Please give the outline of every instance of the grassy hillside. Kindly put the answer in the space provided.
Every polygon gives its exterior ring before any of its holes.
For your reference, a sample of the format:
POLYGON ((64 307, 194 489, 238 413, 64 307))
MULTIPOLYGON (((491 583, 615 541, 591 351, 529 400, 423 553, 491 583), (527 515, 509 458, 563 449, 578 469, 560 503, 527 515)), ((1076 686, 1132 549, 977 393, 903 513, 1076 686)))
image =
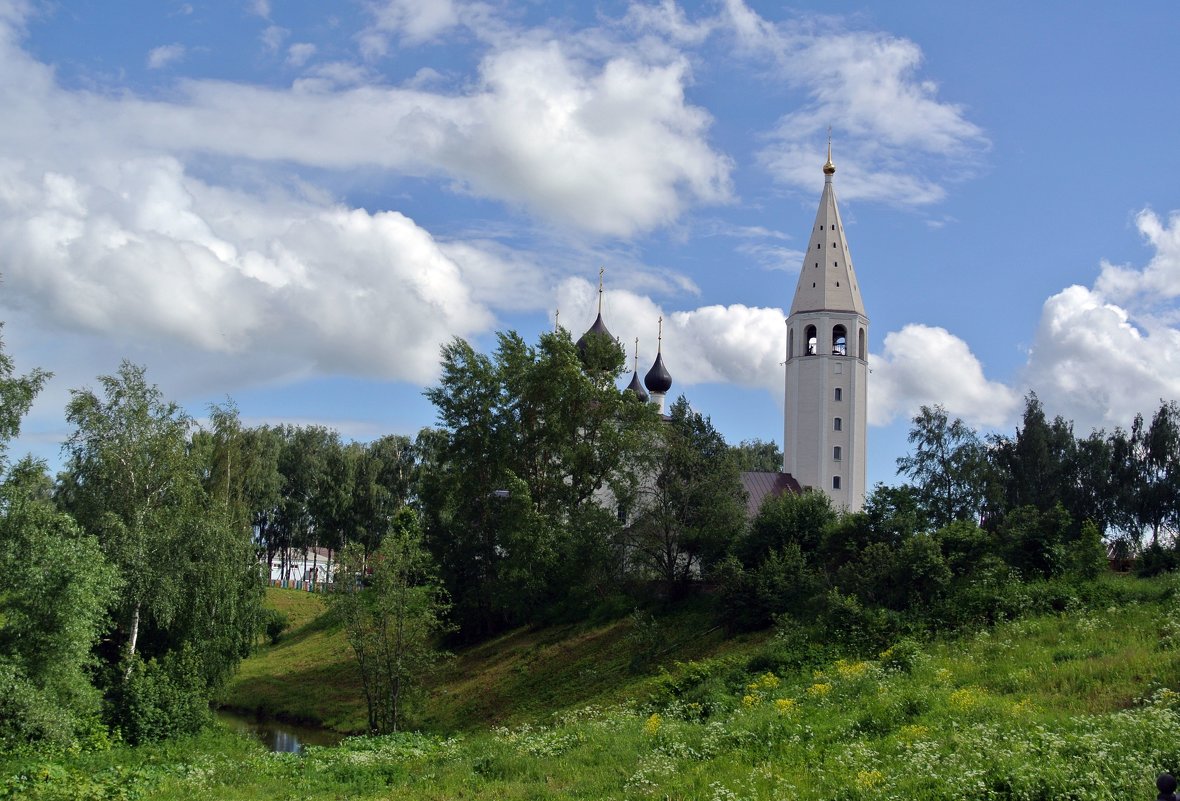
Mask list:
MULTIPOLYGON (((653 664, 750 651, 765 639, 766 635, 726 639, 704 610, 686 608, 651 622, 641 640, 630 617, 603 624, 566 625, 535 630, 522 628, 456 653, 428 683, 428 696, 417 717, 418 726, 429 731, 450 732, 544 720, 565 709, 626 698, 651 670, 643 655, 653 664)), ((304 592, 268 588, 266 604, 289 615, 290 627, 276 645, 262 645, 243 665, 222 696, 224 706, 297 721, 314 723, 346 732, 362 732, 367 720, 360 679, 342 631, 325 613, 322 597, 304 592)))
MULTIPOLYGON (((446 736, 414 734, 348 740, 339 748, 313 749, 304 757, 269 754, 251 742, 220 731, 164 745, 0 764, 0 796, 40 799, 70 798, 373 799, 543 798, 888 800, 1149 798, 1157 771, 1180 768, 1180 601, 1173 578, 1145 582, 1112 578, 1087 609, 1072 603, 1063 613, 1024 618, 961 638, 921 646, 905 639, 870 659, 801 664, 802 645, 788 634, 760 643, 725 644, 729 652, 689 662, 668 663, 665 670, 625 681, 626 693, 612 687, 594 703, 534 722, 446 736)), ((550 694, 534 707, 570 701, 582 691, 544 687, 540 677, 579 677, 596 652, 610 671, 621 669, 626 624, 579 630, 515 633, 458 658, 468 665, 500 665, 466 686, 455 676, 441 685, 460 697, 483 691, 522 703, 527 693, 550 694)))

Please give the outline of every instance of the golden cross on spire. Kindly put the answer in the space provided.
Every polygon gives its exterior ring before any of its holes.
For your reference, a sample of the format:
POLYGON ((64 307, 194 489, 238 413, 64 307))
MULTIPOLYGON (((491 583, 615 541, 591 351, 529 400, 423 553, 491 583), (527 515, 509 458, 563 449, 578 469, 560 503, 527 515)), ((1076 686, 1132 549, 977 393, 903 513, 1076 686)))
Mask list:
POLYGON ((560 310, 558 307, 555 311, 555 331, 560 330, 560 310))
POLYGON ((661 313, 658 319, 658 353, 662 352, 662 326, 663 318, 661 313))
POLYGON ((635 338, 634 359, 634 369, 637 373, 638 365, 638 350, 639 338, 637 337, 635 338))
POLYGON ((834 174, 836 168, 832 160, 831 137, 831 127, 829 124, 828 129, 827 156, 827 160, 823 167, 823 171, 825 175, 830 176, 834 174))
POLYGON ((602 309, 603 289, 603 277, 605 269, 604 267, 600 267, 599 273, 598 302, 598 312, 601 316, 602 309))

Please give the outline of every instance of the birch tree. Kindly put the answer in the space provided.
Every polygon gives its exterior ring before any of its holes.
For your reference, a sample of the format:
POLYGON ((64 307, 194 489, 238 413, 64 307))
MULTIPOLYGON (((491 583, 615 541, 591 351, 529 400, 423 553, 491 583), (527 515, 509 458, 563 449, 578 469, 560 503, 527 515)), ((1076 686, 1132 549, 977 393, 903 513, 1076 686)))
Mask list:
POLYGON ((185 460, 193 421, 179 406, 164 399, 158 387, 146 383, 144 368, 124 361, 115 375, 99 377, 102 395, 89 389, 73 390, 66 417, 74 429, 66 444, 69 507, 85 530, 97 537, 109 561, 117 568, 123 580, 122 598, 115 613, 125 658, 135 655, 145 615, 158 625, 168 626, 184 599, 180 585, 173 577, 181 527, 176 523, 197 488, 195 475, 185 460))

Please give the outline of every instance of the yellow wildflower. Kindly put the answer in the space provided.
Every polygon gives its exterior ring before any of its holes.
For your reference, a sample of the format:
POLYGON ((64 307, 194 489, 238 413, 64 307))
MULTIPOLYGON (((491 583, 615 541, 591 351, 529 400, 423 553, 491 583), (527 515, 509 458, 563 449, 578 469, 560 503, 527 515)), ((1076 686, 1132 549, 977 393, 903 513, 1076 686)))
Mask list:
POLYGON ((646 721, 643 728, 644 734, 648 736, 655 736, 659 731, 663 720, 658 712, 652 714, 646 721))
POLYGON ((818 698, 822 698, 826 696, 830 693, 832 686, 830 683, 817 683, 810 686, 807 690, 808 695, 818 698))
POLYGON ((796 707, 796 703, 793 699, 785 698, 775 699, 774 704, 777 712, 781 715, 786 715, 791 713, 796 707))
POLYGON ((961 712, 965 712, 970 710, 977 706, 984 698, 985 692, 979 688, 970 687, 957 690, 951 693, 948 698, 948 702, 951 707, 961 712))
POLYGON ((880 784, 884 778, 882 773, 878 770, 859 770, 856 777, 858 787, 864 789, 872 788, 880 784))
POLYGON ((756 706, 758 702, 758 698, 756 696, 749 694, 742 697, 742 703, 744 707, 751 707, 756 706))
POLYGON ((924 738, 928 733, 928 727, 921 725, 912 724, 902 726, 899 730, 898 735, 900 739, 907 741, 912 741, 924 738))
POLYGON ((835 665, 838 674, 841 678, 848 679, 855 679, 864 676, 870 665, 866 662, 860 661, 851 663, 844 660, 838 660, 835 665))

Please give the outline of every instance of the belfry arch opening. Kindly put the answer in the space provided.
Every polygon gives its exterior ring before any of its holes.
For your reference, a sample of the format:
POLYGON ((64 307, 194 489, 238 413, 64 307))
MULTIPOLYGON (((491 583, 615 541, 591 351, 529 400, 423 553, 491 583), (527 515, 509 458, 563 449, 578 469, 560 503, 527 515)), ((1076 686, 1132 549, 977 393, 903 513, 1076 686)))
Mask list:
POLYGON ((866 335, 865 330, 863 327, 859 329, 858 340, 858 358, 865 361, 866 355, 866 335))
POLYGON ((844 325, 835 325, 832 330, 832 355, 844 356, 847 355, 847 333, 844 325))
POLYGON ((817 328, 813 325, 808 325, 805 329, 804 338, 806 342, 806 355, 815 355, 817 352, 817 328))

